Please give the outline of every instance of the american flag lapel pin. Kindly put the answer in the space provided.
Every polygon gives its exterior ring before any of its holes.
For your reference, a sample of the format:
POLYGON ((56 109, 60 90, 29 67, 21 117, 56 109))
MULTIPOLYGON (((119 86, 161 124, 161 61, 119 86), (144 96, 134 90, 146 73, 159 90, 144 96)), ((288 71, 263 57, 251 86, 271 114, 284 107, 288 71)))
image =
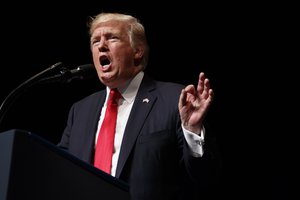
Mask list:
POLYGON ((144 104, 145 102, 148 103, 149 101, 149 99, 148 98, 144 98, 143 101, 144 104))

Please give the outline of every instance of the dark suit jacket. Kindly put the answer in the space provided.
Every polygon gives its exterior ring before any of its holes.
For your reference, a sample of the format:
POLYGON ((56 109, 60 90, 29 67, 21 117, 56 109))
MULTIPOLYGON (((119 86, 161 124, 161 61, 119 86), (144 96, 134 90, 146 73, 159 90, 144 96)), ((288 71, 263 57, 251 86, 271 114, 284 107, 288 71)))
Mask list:
MULTIPOLYGON (((116 177, 128 183, 130 188, 130 192, 132 199, 144 200, 149 199, 153 200, 160 199, 186 199, 191 194, 200 192, 196 196, 201 197, 201 187, 197 189, 198 183, 205 183, 211 170, 211 158, 210 153, 206 152, 202 158, 195 158, 191 156, 184 138, 181 126, 181 122, 178 110, 178 104, 179 96, 183 86, 178 84, 160 82, 152 80, 145 75, 138 92, 128 120, 125 130, 116 171, 116 177), (149 103, 143 102, 143 98, 149 98, 149 103), (197 190, 189 190, 192 188, 197 190)), ((102 90, 89 96, 74 104, 70 111, 68 121, 59 146, 66 149, 72 154, 89 163, 93 163, 94 143, 97 126, 101 109, 105 100, 106 90, 102 90)))

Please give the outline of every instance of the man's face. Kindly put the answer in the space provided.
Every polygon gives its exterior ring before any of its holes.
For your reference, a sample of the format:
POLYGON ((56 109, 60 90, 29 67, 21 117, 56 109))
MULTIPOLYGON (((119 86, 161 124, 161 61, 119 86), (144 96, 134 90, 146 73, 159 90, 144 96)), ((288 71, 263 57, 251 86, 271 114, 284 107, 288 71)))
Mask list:
POLYGON ((108 22, 100 23, 95 29, 92 34, 91 39, 91 45, 93 60, 95 66, 98 74, 98 76, 101 82, 111 88, 120 87, 137 74, 142 69, 134 65, 136 57, 138 53, 130 44, 130 39, 128 35, 128 25, 123 22, 113 21, 108 22))

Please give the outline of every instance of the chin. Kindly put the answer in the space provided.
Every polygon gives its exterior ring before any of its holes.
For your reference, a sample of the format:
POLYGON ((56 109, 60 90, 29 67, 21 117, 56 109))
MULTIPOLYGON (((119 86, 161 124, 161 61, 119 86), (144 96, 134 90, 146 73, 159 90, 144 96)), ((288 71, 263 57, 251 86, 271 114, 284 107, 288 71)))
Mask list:
POLYGON ((114 81, 114 79, 110 78, 103 77, 100 79, 103 84, 111 88, 112 87, 116 84, 114 81))

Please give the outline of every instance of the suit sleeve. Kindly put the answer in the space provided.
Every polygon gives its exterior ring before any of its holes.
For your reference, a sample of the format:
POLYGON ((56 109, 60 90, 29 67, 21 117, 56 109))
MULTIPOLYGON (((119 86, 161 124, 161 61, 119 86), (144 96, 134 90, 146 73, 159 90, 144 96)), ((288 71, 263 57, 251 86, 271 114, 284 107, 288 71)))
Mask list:
MULTIPOLYGON (((203 154, 202 156, 195 156, 191 150, 189 145, 184 137, 181 139, 183 155, 183 164, 184 170, 187 175, 194 184, 200 187, 209 185, 214 184, 217 182, 221 172, 222 164, 221 158, 218 150, 217 145, 216 139, 210 128, 206 128, 205 132, 205 139, 202 144, 203 154)), ((181 125, 181 121, 177 126, 177 130, 183 135, 183 131, 181 125)))
POLYGON ((68 115, 67 126, 65 128, 60 141, 57 145, 59 148, 65 149, 63 150, 68 150, 69 148, 69 142, 71 129, 73 122, 73 117, 74 115, 75 103, 71 108, 68 115))

